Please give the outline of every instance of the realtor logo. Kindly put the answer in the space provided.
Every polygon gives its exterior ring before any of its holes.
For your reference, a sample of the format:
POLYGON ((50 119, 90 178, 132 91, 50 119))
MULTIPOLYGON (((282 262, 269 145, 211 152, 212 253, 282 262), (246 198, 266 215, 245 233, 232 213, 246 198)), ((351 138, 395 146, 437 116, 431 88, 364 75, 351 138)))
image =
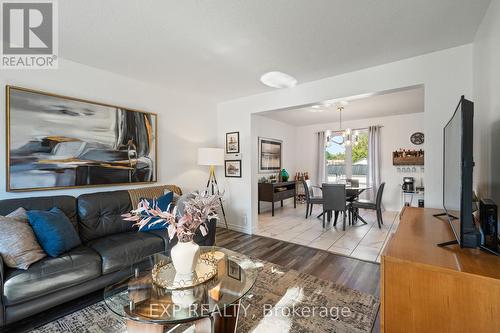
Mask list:
POLYGON ((37 1, 5 0, 1 2, 2 6, 2 46, 1 63, 0 67, 3 69, 44 69, 57 68, 57 9, 55 1, 37 1))

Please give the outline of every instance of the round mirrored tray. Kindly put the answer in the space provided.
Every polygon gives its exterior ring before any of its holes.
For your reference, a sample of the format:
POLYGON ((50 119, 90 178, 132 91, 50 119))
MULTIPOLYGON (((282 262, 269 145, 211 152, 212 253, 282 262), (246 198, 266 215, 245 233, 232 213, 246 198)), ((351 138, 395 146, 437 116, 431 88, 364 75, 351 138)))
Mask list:
POLYGON ((166 262, 164 261, 154 265, 152 272, 152 279, 154 284, 165 289, 174 290, 188 288, 201 284, 213 278, 217 273, 217 259, 209 253, 203 253, 198 260, 195 270, 191 276, 178 275, 172 262, 166 262))

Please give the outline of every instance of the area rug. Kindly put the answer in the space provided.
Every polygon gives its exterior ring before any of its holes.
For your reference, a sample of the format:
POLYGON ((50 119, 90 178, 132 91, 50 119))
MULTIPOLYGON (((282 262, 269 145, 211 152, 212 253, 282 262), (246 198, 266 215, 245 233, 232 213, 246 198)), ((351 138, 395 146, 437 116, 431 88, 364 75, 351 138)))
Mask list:
MULTIPOLYGON (((317 278, 311 275, 287 269, 268 262, 256 260, 260 268, 256 284, 241 303, 237 329, 239 333, 253 332, 292 333, 315 332, 361 333, 371 331, 379 308, 379 301, 374 296, 317 278)), ((35 333, 95 333, 99 332, 114 333, 126 333, 126 327, 125 322, 113 314, 103 302, 99 302, 31 331, 35 333)), ((190 324, 175 328, 175 332, 189 331, 190 324)))

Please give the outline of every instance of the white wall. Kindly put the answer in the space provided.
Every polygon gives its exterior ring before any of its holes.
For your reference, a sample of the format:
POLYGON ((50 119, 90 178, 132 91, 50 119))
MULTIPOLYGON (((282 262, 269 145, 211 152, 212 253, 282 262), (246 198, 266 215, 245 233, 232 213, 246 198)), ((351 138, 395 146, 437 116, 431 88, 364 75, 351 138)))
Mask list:
MULTIPOLYGON (((296 150, 296 127, 292 126, 288 124, 258 115, 252 115, 251 122, 252 140, 255 144, 252 145, 252 152, 251 156, 258 156, 258 137, 262 137, 283 140, 282 149, 282 168, 286 169, 292 180, 297 169, 296 166, 297 161, 296 150)), ((258 158, 253 159, 253 164, 252 168, 255 168, 256 172, 255 176, 257 180, 263 176, 268 177, 270 173, 260 174, 258 172, 258 158)), ((261 202, 261 211, 264 212, 270 210, 272 204, 265 202, 261 202)))
MULTIPOLYGON (((251 130, 250 126, 251 114, 261 112, 315 103, 320 101, 423 84, 425 88, 425 99, 424 130, 427 142, 426 157, 426 206, 431 207, 441 207, 442 198, 442 127, 452 114, 461 95, 471 96, 472 92, 472 44, 457 47, 408 59, 302 84, 290 89, 279 90, 229 101, 218 104, 218 131, 219 145, 224 143, 224 133, 230 130, 240 131, 243 166, 246 170, 252 169, 252 147, 255 143, 250 140, 251 130)), ((226 181, 231 193, 231 223, 239 225, 240 229, 250 232, 256 219, 257 181, 253 173, 244 173, 242 179, 226 181)))
MULTIPOLYGON (((383 203, 386 210, 397 211, 401 208, 401 199, 400 190, 403 176, 408 176, 415 177, 418 186, 423 176, 419 166, 416 173, 405 173, 397 172, 397 167, 393 166, 392 161, 392 152, 400 148, 409 149, 425 149, 425 144, 420 146, 416 146, 411 143, 409 139, 412 133, 424 130, 424 113, 417 113, 391 116, 387 117, 377 117, 343 122, 343 128, 366 128, 369 126, 379 125, 384 127, 381 128, 381 180, 386 182, 383 199, 383 203)), ((339 123, 317 124, 319 125, 302 126, 297 128, 297 141, 295 155, 299 157, 296 163, 298 169, 309 172, 311 179, 316 180, 317 174, 316 166, 315 162, 317 158, 316 153, 317 138, 316 133, 320 131, 335 130, 339 128, 339 123)))
POLYGON ((251 119, 250 114, 246 115, 240 109, 232 109, 232 111, 223 114, 219 113, 217 117, 218 146, 223 147, 225 144, 225 133, 229 132, 240 131, 240 155, 242 159, 242 178, 224 178, 224 171, 219 169, 217 172, 217 179, 223 179, 222 184, 225 192, 224 205, 227 222, 231 229, 237 230, 245 232, 249 232, 250 220, 249 210, 251 209, 250 194, 251 189, 250 182, 256 176, 251 174, 258 172, 256 168, 252 168, 250 156, 252 152, 251 119))
MULTIPOLYGON (((174 91, 167 91, 161 87, 147 84, 105 71, 61 59, 59 69, 55 70, 0 70, 0 82, 3 87, 8 84, 70 96, 158 113, 158 151, 158 183, 168 183, 177 184, 185 190, 202 189, 208 176, 208 170, 196 164, 197 148, 203 146, 214 146, 216 142, 216 103, 205 97, 174 91)), ((104 187, 70 190, 41 191, 24 193, 7 193, 5 178, 0 178, 0 199, 15 197, 70 194, 75 196, 81 193, 129 188, 125 186, 104 187)), ((5 115, 0 122, 0 137, 5 139, 5 115)), ((0 155, 5 162, 6 156, 4 143, 0 147, 0 155)), ((5 93, 0 93, 0 105, 5 105, 5 93)), ((5 175, 5 163, 0 163, 0 174, 5 175)))
POLYGON ((492 197, 496 203, 500 205, 500 83, 500 0, 492 0, 489 8, 477 32, 474 42, 473 56, 474 60, 474 91, 475 113, 475 158, 476 166, 474 172, 480 195, 492 197))

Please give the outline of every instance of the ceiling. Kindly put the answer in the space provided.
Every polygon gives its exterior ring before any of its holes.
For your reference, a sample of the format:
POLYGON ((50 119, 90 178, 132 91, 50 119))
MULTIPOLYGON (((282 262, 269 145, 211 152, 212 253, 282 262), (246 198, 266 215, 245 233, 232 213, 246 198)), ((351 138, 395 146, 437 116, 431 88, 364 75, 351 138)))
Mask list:
MULTIPOLYGON (((314 109, 310 106, 294 109, 267 111, 258 114, 263 116, 295 126, 304 126, 318 124, 330 123, 339 121, 339 114, 337 107, 341 101, 345 101, 349 102, 344 107, 342 114, 342 120, 344 121, 413 113, 424 112, 424 88, 420 86, 407 89, 378 94, 367 97, 365 95, 352 97, 336 100, 326 101, 330 106, 321 106, 320 108, 314 109)), ((318 106, 324 104, 318 102, 318 106)))
POLYGON ((292 75, 301 83, 431 52, 472 42, 476 30, 491 0, 392 0, 362 1, 340 0, 129 0, 59 0, 60 57, 144 81, 161 85, 174 92, 179 90, 208 95, 215 100, 220 101, 272 90, 259 82, 259 78, 264 72, 278 70, 292 75))

